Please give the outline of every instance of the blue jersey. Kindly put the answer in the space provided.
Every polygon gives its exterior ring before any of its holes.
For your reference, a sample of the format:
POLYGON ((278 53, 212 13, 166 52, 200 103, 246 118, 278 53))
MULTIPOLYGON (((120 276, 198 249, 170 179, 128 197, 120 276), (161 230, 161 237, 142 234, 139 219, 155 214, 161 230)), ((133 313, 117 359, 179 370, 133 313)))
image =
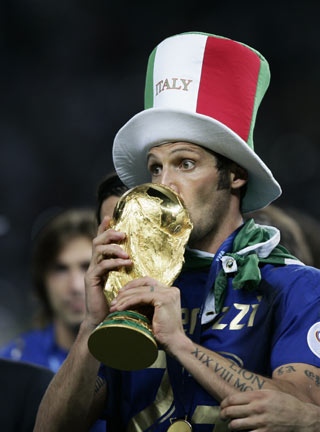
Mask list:
POLYGON ((26 332, 19 336, 17 338, 0 349, 0 357, 14 360, 27 362, 46 367, 56 373, 67 356, 67 351, 59 347, 55 342, 54 329, 52 325, 50 325, 45 328, 33 330, 26 332))
MULTIPOLYGON (((291 265, 277 266, 265 264, 260 267, 262 279, 257 289, 251 292, 244 289, 236 290, 232 288, 232 276, 228 280, 228 285, 223 309, 220 314, 203 324, 202 317, 203 307, 220 265, 217 259, 209 271, 184 271, 173 284, 181 289, 182 322, 187 335, 197 343, 230 359, 234 364, 234 379, 238 374, 246 373, 246 386, 240 375, 235 385, 239 391, 250 390, 250 376, 252 376, 252 385, 261 385, 256 374, 271 378, 273 369, 292 363, 304 363, 320 367, 320 339, 316 342, 316 337, 310 336, 310 329, 320 322, 320 270, 300 265, 291 265)), ((211 396, 173 359, 167 356, 164 351, 159 351, 158 359, 152 366, 144 370, 131 372, 121 372, 102 366, 100 373, 108 381, 108 405, 106 411, 109 426, 107 431, 167 431, 173 418, 184 418, 187 413, 194 430, 199 432, 228 431, 227 425, 219 420, 219 403, 211 396)), ((216 373, 225 374, 230 373, 216 365, 216 373)), ((221 247, 227 250, 231 246, 226 244, 221 247)), ((223 378, 228 381, 228 375, 223 378)))

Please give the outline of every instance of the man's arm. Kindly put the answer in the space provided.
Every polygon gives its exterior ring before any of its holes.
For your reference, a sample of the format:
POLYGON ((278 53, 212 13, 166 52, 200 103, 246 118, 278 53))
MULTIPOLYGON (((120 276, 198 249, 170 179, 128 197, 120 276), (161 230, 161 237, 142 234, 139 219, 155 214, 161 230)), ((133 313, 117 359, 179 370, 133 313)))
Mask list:
POLYGON ((51 382, 41 402, 36 420, 35 431, 45 431, 71 430, 86 431, 91 424, 98 418, 98 404, 102 409, 101 402, 106 396, 106 385, 99 393, 99 397, 95 395, 95 384, 99 367, 99 363, 89 352, 87 346, 88 338, 93 328, 83 323, 76 340, 67 358, 54 378, 51 382), (92 416, 93 409, 95 414, 92 416))
POLYGON ((307 402, 320 404, 320 396, 319 388, 314 381, 310 380, 306 372, 315 376, 319 376, 319 369, 313 366, 299 363, 284 365, 276 369, 273 373, 272 378, 267 378, 255 373, 242 368, 232 361, 208 349, 198 345, 187 338, 179 347, 177 341, 173 346, 172 353, 177 359, 191 374, 216 400, 220 401, 224 398, 235 393, 259 390, 276 390, 291 394, 303 401, 307 402))
POLYGON ((265 391, 257 391, 235 394, 224 399, 221 404, 221 409, 220 416, 222 420, 229 421, 229 426, 233 431, 254 430, 262 430, 266 432, 318 432, 320 429, 320 407, 312 404, 302 402, 289 394, 277 391, 267 390, 265 391))
POLYGON ((97 376, 99 363, 90 353, 88 349, 88 339, 91 333, 96 327, 108 314, 108 306, 103 292, 105 276, 109 271, 122 266, 128 266, 132 264, 127 255, 118 244, 125 238, 125 234, 111 230, 106 230, 109 225, 110 218, 105 218, 98 230, 98 234, 93 243, 92 259, 85 278, 86 294, 86 316, 80 327, 79 333, 65 361, 51 382, 40 405, 36 421, 35 432, 68 430, 87 431, 89 426, 99 417, 106 399, 107 387, 97 376))
POLYGON ((173 287, 167 287, 151 278, 145 277, 128 283, 120 292, 118 296, 112 303, 110 311, 125 310, 140 304, 150 304, 154 306, 154 312, 152 324, 154 334, 157 340, 167 352, 176 358, 181 364, 216 400, 220 401, 231 394, 251 390, 261 390, 265 389, 278 390, 294 395, 303 401, 320 404, 320 393, 316 378, 319 374, 318 368, 310 365, 301 364, 283 365, 274 371, 272 378, 267 378, 237 366, 234 362, 206 348, 199 346, 186 336, 182 326, 180 300, 180 289, 173 287))

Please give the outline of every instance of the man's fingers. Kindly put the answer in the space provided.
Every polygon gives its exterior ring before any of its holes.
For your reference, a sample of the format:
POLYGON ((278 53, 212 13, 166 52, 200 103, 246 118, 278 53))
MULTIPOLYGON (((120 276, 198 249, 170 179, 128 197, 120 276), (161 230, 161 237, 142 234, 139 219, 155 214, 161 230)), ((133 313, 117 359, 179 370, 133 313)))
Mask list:
POLYGON ((220 410, 220 419, 225 420, 237 418, 243 418, 248 416, 248 405, 236 405, 232 406, 229 406, 220 410))
POLYGON ((220 412, 220 418, 225 421, 229 422, 228 426, 230 430, 235 431, 255 431, 266 430, 264 429, 260 429, 260 426, 264 426, 263 418, 256 414, 254 410, 250 409, 248 404, 243 405, 238 405, 230 406, 223 408, 220 412))
POLYGON ((107 229, 107 230, 97 235, 97 236, 93 241, 93 246, 96 247, 99 245, 103 244, 118 243, 122 242, 126 237, 125 233, 111 229, 107 229))
POLYGON ((146 293, 137 292, 133 295, 127 296, 124 298, 119 299, 115 299, 111 302, 111 306, 110 311, 112 312, 117 310, 119 311, 128 309, 132 307, 138 307, 142 305, 150 304, 152 305, 154 301, 154 293, 149 291, 150 292, 146 293))
MULTIPOLYGON (((140 278, 131 281, 126 284, 120 291, 127 291, 125 290, 141 287, 147 287, 145 286, 152 287, 158 287, 162 286, 159 282, 148 276, 140 278)), ((164 286, 162 287, 166 288, 168 287, 164 286)))
POLYGON ((110 259, 103 260, 92 268, 92 270, 88 272, 88 276, 91 280, 92 277, 101 277, 107 274, 109 271, 116 270, 121 267, 128 267, 132 265, 132 261, 130 259, 112 258, 110 259))
POLYGON ((180 302, 180 289, 173 287, 168 287, 150 278, 154 282, 151 284, 141 286, 141 279, 135 280, 139 282, 137 287, 130 287, 130 289, 121 289, 117 297, 111 302, 111 311, 122 310, 132 307, 136 307, 145 304, 149 304, 155 306, 170 304, 175 304, 176 302, 180 302))
POLYGON ((99 246, 95 248, 94 255, 95 260, 99 263, 101 260, 109 258, 116 258, 129 259, 129 256, 126 251, 123 250, 119 245, 115 244, 112 244, 108 245, 99 245, 99 246))
POLYGON ((242 405, 250 403, 253 400, 255 400, 255 393, 257 392, 245 392, 243 393, 238 393, 228 396, 221 402, 220 407, 221 409, 232 405, 242 405))
POLYGON ((112 229, 108 229, 97 236, 93 241, 93 246, 92 263, 100 263, 104 259, 112 257, 127 259, 130 257, 128 255, 118 243, 122 242, 126 238, 125 233, 119 232, 112 229))

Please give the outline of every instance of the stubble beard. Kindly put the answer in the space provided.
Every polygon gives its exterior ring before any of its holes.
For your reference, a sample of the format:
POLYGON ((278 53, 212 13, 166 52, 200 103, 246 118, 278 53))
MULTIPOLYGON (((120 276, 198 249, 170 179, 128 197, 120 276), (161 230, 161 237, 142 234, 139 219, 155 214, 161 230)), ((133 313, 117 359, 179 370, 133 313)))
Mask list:
POLYGON ((63 323, 66 328, 67 328, 76 335, 77 335, 78 332, 80 328, 81 322, 83 321, 84 317, 84 312, 83 314, 79 314, 79 317, 75 317, 70 314, 69 312, 65 311, 63 312, 65 313, 60 313, 60 319, 63 323))
POLYGON ((230 207, 230 192, 225 189, 224 190, 220 190, 215 204, 213 208, 209 209, 198 218, 199 220, 193 221, 191 217, 194 227, 190 235, 188 244, 190 248, 197 249, 201 249, 216 238, 224 222, 226 216, 230 207))

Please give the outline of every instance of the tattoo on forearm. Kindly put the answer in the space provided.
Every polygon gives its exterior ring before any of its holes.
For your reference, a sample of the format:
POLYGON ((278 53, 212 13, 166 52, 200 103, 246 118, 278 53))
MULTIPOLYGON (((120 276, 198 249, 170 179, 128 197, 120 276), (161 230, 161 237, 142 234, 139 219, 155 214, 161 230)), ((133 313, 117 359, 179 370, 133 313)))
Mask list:
POLYGON ((291 365, 285 365, 287 366, 282 366, 277 369, 276 374, 276 375, 280 376, 284 374, 296 372, 296 369, 291 365))
POLYGON ((243 369, 237 365, 233 362, 230 362, 229 366, 231 370, 232 370, 238 375, 240 376, 235 380, 234 387, 239 389, 240 391, 244 391, 253 390, 256 388, 260 390, 261 389, 262 389, 265 383, 265 380, 260 376, 254 373, 247 370, 243 369), (239 377, 240 377, 244 379, 246 381, 241 383, 239 377))
POLYGON ((305 370, 305 375, 315 383, 317 387, 320 387, 320 376, 319 376, 308 370, 305 370))
POLYGON ((99 376, 98 376, 95 383, 95 393, 98 393, 102 387, 106 384, 106 381, 99 376))
POLYGON ((210 357, 205 353, 201 351, 197 348, 194 349, 196 350, 191 353, 193 355, 200 361, 208 367, 209 367, 209 362, 212 362, 213 360, 214 359, 210 359, 210 357))
POLYGON ((220 364, 213 359, 204 352, 195 347, 195 350, 191 352, 200 362, 208 367, 212 368, 216 375, 220 376, 224 381, 230 384, 235 388, 242 392, 253 390, 257 388, 261 390, 265 383, 265 380, 261 377, 252 372, 248 371, 237 366, 234 362, 230 362, 228 368, 220 364))

